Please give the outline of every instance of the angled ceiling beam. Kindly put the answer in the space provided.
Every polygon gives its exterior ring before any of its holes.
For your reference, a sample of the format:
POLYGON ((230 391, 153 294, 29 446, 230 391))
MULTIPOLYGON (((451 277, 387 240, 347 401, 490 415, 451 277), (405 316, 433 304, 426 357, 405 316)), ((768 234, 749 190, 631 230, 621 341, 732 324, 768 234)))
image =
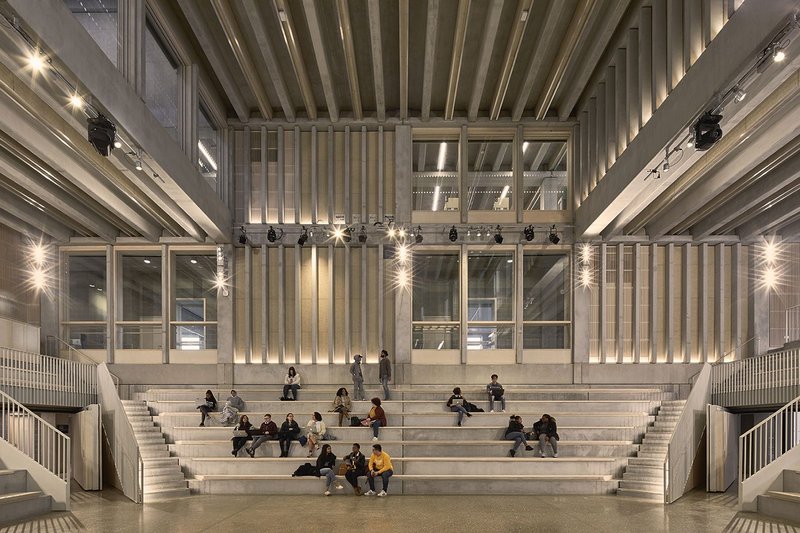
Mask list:
POLYGON ((512 31, 508 41, 497 85, 492 102, 490 112, 490 119, 495 120, 499 118, 506 95, 509 84, 527 25, 533 0, 523 0, 518 3, 512 31))
POLYGON ((535 116, 539 121, 545 118, 558 90, 562 84, 569 63, 576 51, 576 45, 580 36, 586 29, 592 13, 597 4, 596 0, 580 0, 569 26, 561 47, 548 75, 541 95, 535 110, 535 116))
POLYGON ((502 143, 499 148, 495 161, 493 165, 493 171, 495 172, 500 171, 504 159, 508 149, 511 143, 502 143))
POLYGON ((408 118, 408 105, 409 61, 409 0, 399 0, 399 15, 398 19, 399 35, 399 78, 400 88, 399 92, 400 98, 400 119, 404 120, 408 118))
POLYGON ((266 65, 270 80, 277 94, 287 120, 291 122, 295 121, 295 110, 274 50, 269 37, 263 20, 259 12, 257 4, 254 0, 244 0, 243 5, 245 9, 250 15, 247 19, 247 23, 252 29, 260 50, 263 59, 266 65))
MULTIPOLYGON (((356 60, 355 55, 349 11, 348 0, 337 0, 337 9, 339 30, 338 33, 341 38, 345 57, 345 63, 350 91, 353 114, 355 120, 361 120, 363 116, 356 60)), ((372 27, 369 32, 372 34, 376 33, 372 27)), ((381 30, 379 25, 376 32, 381 30)), ((375 52, 373 49, 373 56, 375 52)))
POLYGON ((430 117, 431 98, 432 94, 433 74, 436 46, 438 22, 439 0, 428 0, 425 45, 425 50, 423 72, 423 85, 421 109, 421 119, 426 122, 430 117))
POLYGON ((255 97, 262 116, 267 120, 273 120, 272 108, 262 84, 259 78, 257 70, 242 38, 241 32, 228 0, 211 0, 212 5, 232 50, 247 82, 249 88, 255 97))
MULTIPOLYGON (((600 32, 591 33, 591 45, 586 47, 587 53, 579 55, 579 60, 574 71, 575 75, 565 87, 565 93, 558 111, 559 119, 566 120, 588 85, 591 88, 605 76, 606 68, 610 63, 617 48, 613 47, 604 55, 613 36, 624 16, 629 4, 629 0, 616 0, 612 2, 603 2, 602 14, 593 12, 592 16, 603 16, 605 19, 600 32)), ((627 39, 627 31, 622 38, 627 39)), ((619 47, 625 47, 621 43, 619 47)))
POLYGON ((473 168, 473 171, 477 172, 480 171, 484 163, 488 146, 488 142, 482 142, 477 152, 473 168))
POLYGON ((72 235, 72 231, 46 214, 46 212, 37 207, 30 204, 17 197, 7 194, 4 198, 2 204, 0 204, 0 210, 4 211, 42 233, 48 235, 61 242, 67 242, 72 235))
POLYGON ((736 229, 736 233, 743 242, 751 241, 760 235, 771 233, 771 229, 792 220, 800 214, 800 193, 796 192, 775 204, 766 206, 762 211, 736 229))
POLYGON ((326 102, 328 113, 331 121, 336 123, 339 119, 339 108, 336 98, 333 86, 333 79, 326 50, 326 46, 323 40, 319 18, 314 0, 303 0, 303 7, 321 80, 326 102))
POLYGON ((418 143, 417 145, 419 150, 418 154, 417 165, 417 171, 421 172, 425 171, 427 152, 427 143, 418 143))
POLYGON ((533 51, 530 58, 524 80, 516 99, 512 111, 512 121, 516 122, 521 119, 530 96, 535 81, 542 69, 542 65, 546 47, 557 40, 555 34, 557 27, 557 23, 564 9, 565 2, 549 2, 542 26, 542 31, 538 35, 533 51))
POLYGON ((468 107, 468 120, 473 121, 477 119, 480 102, 484 89, 496 38, 503 6, 503 0, 489 0, 488 5, 488 13, 485 20, 483 31, 482 40, 477 59, 476 73, 473 82, 472 91, 468 107))
POLYGON ((548 163, 548 170, 554 170, 559 165, 566 155, 566 149, 567 151, 566 143, 562 143, 557 151, 553 155, 548 163))
POLYGON ((449 73, 447 95, 445 110, 444 116, 445 120, 452 120, 454 112, 456 97, 460 75, 464 46, 465 45, 467 21, 470 7, 470 0, 459 0, 457 16, 454 33, 453 49, 449 73))
POLYGON ((542 142, 537 149, 536 154, 533 156, 530 168, 530 171, 537 171, 540 167, 543 160, 549 148, 550 142, 542 142))
POLYGON ((313 120, 317 120, 317 110, 312 88, 297 38, 297 34, 295 30, 291 13, 288 7, 286 0, 274 0, 274 4, 286 46, 289 52, 293 68, 298 82, 309 119, 313 120))
POLYGON ((370 37, 372 48, 371 52, 373 69, 373 75, 375 87, 376 109, 378 121, 385 121, 385 99, 383 65, 383 56, 380 25, 380 4, 379 0, 368 0, 368 12, 370 31, 370 37))
POLYGON ((788 225, 783 226, 776 231, 781 237, 782 241, 795 242, 800 241, 800 218, 792 221, 787 224, 788 225))

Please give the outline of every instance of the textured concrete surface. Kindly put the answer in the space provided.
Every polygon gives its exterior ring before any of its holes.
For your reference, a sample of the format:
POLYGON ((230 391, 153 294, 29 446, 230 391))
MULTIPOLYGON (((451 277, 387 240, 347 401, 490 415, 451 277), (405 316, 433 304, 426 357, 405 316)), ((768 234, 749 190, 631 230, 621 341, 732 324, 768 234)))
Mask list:
POLYGON ((671 506, 615 496, 497 496, 474 497, 454 496, 390 496, 386 498, 356 497, 347 488, 331 497, 317 496, 200 496, 139 506, 132 503, 115 490, 90 493, 77 490, 73 495, 73 511, 69 513, 52 513, 31 521, 0 529, 2 533, 82 531, 125 533, 142 531, 155 532, 252 531, 311 532, 315 531, 446 532, 594 532, 731 532, 736 531, 781 533, 800 532, 800 522, 791 524, 752 513, 737 513, 735 494, 708 494, 698 490, 671 506))

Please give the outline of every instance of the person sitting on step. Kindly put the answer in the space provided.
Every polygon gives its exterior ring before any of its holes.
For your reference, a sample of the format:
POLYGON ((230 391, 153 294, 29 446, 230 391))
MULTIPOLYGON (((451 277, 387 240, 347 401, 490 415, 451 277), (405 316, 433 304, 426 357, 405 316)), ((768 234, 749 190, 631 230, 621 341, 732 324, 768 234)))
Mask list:
POLYGON ((312 457, 315 450, 319 448, 319 441, 323 440, 327 428, 322 420, 322 415, 318 412, 314 412, 306 426, 307 436, 308 453, 307 457, 312 457))
POLYGON ((389 483, 389 479, 393 474, 393 468, 390 456, 385 452, 383 452, 380 444, 375 444, 368 464, 368 481, 370 490, 363 495, 368 496, 375 495, 375 477, 381 477, 382 481, 382 491, 376 495, 379 497, 386 497, 389 483))
POLYGON ((298 389, 300 388, 301 378, 293 366, 290 366, 285 377, 283 389, 283 396, 279 399, 282 401, 296 401, 298 398, 298 389), (291 392, 291 399, 289 396, 289 392, 291 392))
POLYGON ((505 432, 504 438, 507 440, 515 440, 514 448, 509 450, 509 456, 514 457, 520 445, 524 445, 526 451, 532 451, 533 447, 529 446, 525 435, 523 422, 521 417, 516 415, 510 416, 509 424, 505 432))
POLYGON ((230 424, 236 424, 237 419, 239 415, 239 410, 233 407, 230 401, 227 401, 222 409, 220 416, 220 424, 227 426, 230 424))
POLYGON ((346 388, 342 387, 339 388, 333 401, 333 407, 330 412, 337 412, 339 415, 339 426, 341 427, 344 419, 349 419, 350 414, 352 407, 352 403, 350 397, 346 388))
POLYGON ((200 427, 204 427, 206 418, 209 416, 209 413, 215 411, 217 406, 217 401, 214 396, 210 389, 206 391, 204 400, 196 408, 201 411, 201 420, 200 427))
POLYGON ((231 395, 226 400, 226 402, 229 402, 231 406, 237 410, 237 412, 244 411, 245 407, 243 399, 239 396, 237 394, 236 390, 231 390, 231 395))
POLYGON ((377 441, 379 438, 379 433, 380 427, 384 427, 387 426, 387 421, 385 413, 381 405, 381 400, 376 397, 371 400, 373 406, 370 410, 367 418, 361 421, 362 425, 372 427, 373 433, 373 441, 377 441))
POLYGON ((346 470, 345 477, 352 487, 353 487, 355 495, 360 496, 361 492, 357 477, 367 475, 366 466, 366 459, 363 453, 360 452, 360 445, 354 442, 351 453, 344 457, 344 463, 346 466, 346 470))
POLYGON ((325 496, 330 496, 330 486, 335 483, 336 490, 344 489, 342 485, 336 481, 335 465, 336 461, 336 456, 332 453, 330 444, 325 444, 322 448, 319 457, 317 458, 316 467, 320 477, 325 476, 326 480, 326 489, 324 493, 325 496))
POLYGON ((288 413, 278 433, 279 444, 281 451, 280 457, 288 457, 291 443, 292 440, 297 440, 301 430, 292 413, 288 413))
POLYGON ((251 432, 251 434, 256 436, 254 441, 250 446, 245 448, 245 451, 252 457, 254 457, 256 449, 262 444, 268 440, 273 440, 277 439, 278 431, 277 425, 271 420, 271 414, 265 414, 263 421, 259 429, 251 432))
POLYGON ((237 457, 239 452, 245 445, 247 441, 252 439, 249 433, 253 426, 249 421, 247 415, 241 415, 239 422, 234 431, 235 435, 232 439, 233 445, 232 456, 237 457))
POLYGON ((557 442, 559 438, 557 430, 556 420, 547 414, 543 414, 540 420, 533 425, 533 438, 539 440, 540 446, 540 455, 543 459, 545 456, 545 445, 549 442, 553 451, 553 457, 558 458, 558 446, 557 442))
POLYGON ((465 409, 466 400, 461 394, 461 389, 457 387, 453 389, 453 395, 448 400, 446 404, 452 412, 458 412, 457 422, 457 426, 461 427, 464 415, 468 417, 473 416, 465 409))
POLYGON ((486 387, 486 391, 489 398, 489 402, 490 412, 494 412, 494 402, 499 400, 501 407, 501 411, 504 412, 506 407, 504 395, 504 389, 502 385, 498 383, 498 374, 492 374, 490 383, 486 387))

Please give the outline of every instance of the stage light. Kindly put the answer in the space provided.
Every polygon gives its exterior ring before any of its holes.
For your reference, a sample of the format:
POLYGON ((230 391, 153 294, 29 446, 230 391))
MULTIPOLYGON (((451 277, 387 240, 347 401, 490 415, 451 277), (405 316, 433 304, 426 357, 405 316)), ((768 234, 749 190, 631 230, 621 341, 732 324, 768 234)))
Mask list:
POLYGON ((422 233, 421 226, 418 226, 417 230, 415 234, 415 244, 419 244, 423 242, 423 238, 422 233))
POLYGON ((366 243, 368 238, 367 234, 365 230, 365 226, 362 225, 358 238, 358 239, 361 244, 365 244, 366 243))
POLYGON ((723 131, 719 124, 722 119, 722 115, 714 114, 707 112, 700 117, 693 127, 695 146, 696 150, 701 151, 706 151, 719 141, 723 135, 723 131))
POLYGON ((396 251, 397 255, 398 262, 405 264, 410 260, 410 251, 407 245, 403 244, 398 247, 396 251))
POLYGON ((555 225, 554 224, 551 228, 550 233, 548 237, 548 239, 552 244, 557 245, 560 241, 560 239, 557 234, 557 230, 555 225))
POLYGON ((590 263, 592 256, 592 249, 591 245, 587 243, 582 243, 580 250, 580 261, 583 263, 590 263))
POLYGON ((394 239, 396 235, 396 231, 394 227, 393 226, 389 226, 389 227, 387 230, 387 236, 390 238, 394 239))
POLYGON ((30 275, 30 281, 33 287, 39 290, 44 289, 46 284, 46 276, 44 270, 40 268, 36 267, 31 270, 30 275))
POLYGON ((45 57, 39 54, 38 50, 35 50, 29 54, 27 58, 28 63, 28 67, 35 73, 40 73, 44 69, 45 65, 45 57))
POLYGON ((778 274, 772 266, 768 266, 763 270, 761 282, 762 286, 770 290, 775 289, 778 284, 778 274))
POLYGON ((534 238, 535 234, 534 231, 534 227, 531 225, 526 226, 523 231, 524 237, 527 242, 531 242, 534 238))
POLYGON ((746 97, 746 92, 741 89, 737 87, 736 86, 735 91, 734 97, 733 99, 735 103, 741 103, 746 97))
POLYGON ((147 264, 151 264, 151 260, 147 258, 146 257, 143 261, 143 263, 147 264))
POLYGON ((73 108, 73 109, 78 110, 82 109, 84 105, 84 102, 81 96, 76 93, 76 94, 71 95, 70 99, 70 103, 73 108))
POLYGON ((446 159, 447 142, 440 142, 440 148, 438 156, 437 166, 437 170, 441 172, 444 168, 446 159))
POLYGON ((139 171, 143 170, 142 160, 138 159, 135 162, 135 168, 138 172, 139 171))
POLYGON ((765 241, 763 247, 763 258, 765 262, 769 265, 773 265, 776 261, 778 257, 779 250, 778 249, 778 244, 773 237, 765 241))
POLYGON ((352 237, 352 228, 348 227, 345 227, 342 231, 342 237, 343 242, 348 243, 351 241, 352 237))
POLYGON ((496 232, 494 236, 494 240, 496 244, 502 244, 503 242, 503 237, 501 233, 501 226, 497 225, 496 230, 496 232))
POLYGON ((42 266, 45 261, 45 255, 46 255, 44 246, 40 243, 34 243, 31 248, 31 258, 34 263, 38 266, 42 266))
POLYGON ((588 266, 584 266, 580 271, 579 280, 581 287, 588 288, 591 284, 591 272, 588 266))
POLYGON ((784 62, 786 55, 782 47, 776 44, 773 49, 772 53, 772 57, 774 62, 784 62))
POLYGON ((449 239, 451 242, 455 242, 458 238, 458 233, 455 227, 453 225, 449 231, 449 236, 448 234, 449 239))
POLYGON ((122 143, 118 140, 115 140, 113 144, 114 148, 118 149, 122 147, 122 143))
POLYGON ((110 146, 116 146, 116 126, 102 114, 96 117, 87 119, 88 131, 88 140, 93 147, 102 155, 108 157, 110 146))
POLYGON ((297 242, 298 245, 302 246, 308 241, 309 235, 307 230, 305 226, 304 227, 303 225, 301 234, 297 242))
POLYGON ((273 226, 270 226, 268 231, 267 232, 267 239, 270 243, 274 243, 277 239, 277 234, 273 226))
POLYGON ((238 239, 239 244, 244 245, 247 243, 247 239, 246 232, 244 226, 240 226, 240 235, 238 239))

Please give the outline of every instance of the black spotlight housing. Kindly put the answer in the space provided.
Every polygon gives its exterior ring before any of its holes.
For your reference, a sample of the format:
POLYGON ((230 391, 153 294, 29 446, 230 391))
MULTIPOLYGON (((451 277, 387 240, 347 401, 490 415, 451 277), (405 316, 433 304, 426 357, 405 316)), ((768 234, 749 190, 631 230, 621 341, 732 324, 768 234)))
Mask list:
POLYGON ((107 157, 111 148, 114 144, 116 137, 116 125, 101 114, 96 117, 87 119, 88 129, 88 140, 97 151, 102 155, 107 157))
POLYGON ((240 235, 238 239, 239 244, 243 245, 247 244, 247 239, 246 232, 244 226, 240 226, 240 235))
POLYGON ((719 124, 723 117, 722 115, 712 114, 711 112, 707 112, 700 117, 693 127, 695 149, 699 151, 706 151, 719 141, 723 135, 723 131, 719 124))
POLYGON ((303 246, 307 241, 309 237, 308 231, 307 230, 305 226, 303 226, 301 234, 297 242, 298 245, 303 246))
POLYGON ((416 242, 414 243, 419 244, 423 242, 423 238, 422 233, 421 226, 418 226, 414 237, 416 242))
POLYGON ((503 242, 503 237, 501 231, 501 227, 498 225, 496 228, 496 232, 494 236, 494 240, 496 244, 502 244, 503 242))
POLYGON ((268 231, 267 232, 267 239, 270 243, 274 243, 277 239, 277 234, 273 226, 270 226, 268 231))
POLYGON ((342 238, 343 242, 347 243, 351 242, 352 236, 352 228, 348 227, 345 227, 342 233, 342 238))
POLYGON ((535 235, 534 233, 534 229, 532 225, 529 225, 523 229, 523 234, 526 241, 529 242, 533 241, 535 235))
POLYGON ((557 230, 555 225, 554 224, 551 228, 550 233, 548 237, 548 239, 552 244, 557 245, 560 241, 560 239, 557 234, 557 230))
POLYGON ((458 233, 455 227, 453 225, 449 231, 448 237, 451 242, 455 242, 458 238, 458 233))
POLYGON ((359 243, 364 244, 365 244, 368 238, 367 234, 365 230, 365 226, 362 225, 360 232, 358 236, 359 243))

